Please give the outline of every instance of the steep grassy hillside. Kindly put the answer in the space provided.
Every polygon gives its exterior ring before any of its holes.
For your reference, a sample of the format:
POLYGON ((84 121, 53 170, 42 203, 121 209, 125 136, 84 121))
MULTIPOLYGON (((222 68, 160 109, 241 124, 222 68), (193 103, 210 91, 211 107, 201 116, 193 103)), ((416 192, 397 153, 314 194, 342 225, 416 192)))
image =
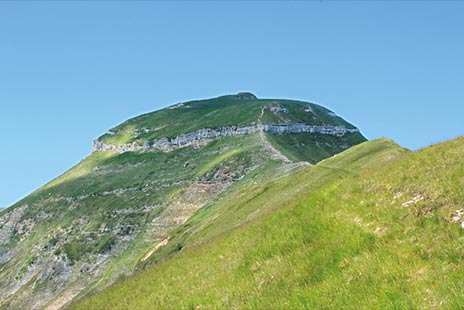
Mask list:
MULTIPOLYGON (((214 308, 307 309, 368 309, 461 308, 464 295, 464 270, 462 266, 464 255, 464 232, 461 227, 464 217, 462 210, 464 175, 464 137, 411 153, 407 152, 389 140, 383 139, 364 143, 314 166, 276 167, 280 174, 275 177, 252 175, 243 180, 243 186, 235 185, 224 198, 201 209, 186 223, 177 229, 168 243, 158 248, 151 256, 152 267, 114 285, 103 292, 71 308, 76 309, 209 309, 214 308)), ((262 171, 272 171, 270 167, 262 171)))
POLYGON ((27 308, 60 291, 89 289, 95 285, 101 286, 114 280, 118 275, 131 272, 143 253, 152 243, 168 234, 170 230, 187 219, 193 212, 243 176, 265 163, 272 154, 262 148, 261 141, 257 135, 243 137, 232 137, 215 141, 200 149, 184 148, 168 153, 157 152, 116 154, 111 152, 98 152, 91 155, 65 174, 18 203, 2 218, 3 238, 9 242, 3 245, 2 267, 0 283, 0 293, 13 293, 2 300, 2 304, 15 308, 27 308), (25 304, 17 304, 24 299, 25 304))
POLYGON ((259 120, 265 123, 304 123, 316 125, 339 125, 351 128, 356 128, 324 107, 311 103, 299 101, 279 99, 259 99, 249 92, 236 95, 229 95, 211 99, 186 102, 174 105, 165 109, 142 115, 129 120, 110 130, 100 138, 104 142, 116 144, 120 144, 166 137, 172 137, 204 128, 219 128, 225 126, 243 126, 253 124, 259 120), (271 111, 271 107, 287 108, 287 112, 281 112, 271 111))
MULTIPOLYGON (((55 309, 111 284, 117 279, 131 274, 135 269, 151 264, 164 257, 161 253, 169 249, 168 257, 174 255, 183 248, 187 234, 179 235, 176 231, 201 207, 204 213, 217 201, 226 201, 230 191, 243 190, 257 182, 262 182, 272 178, 275 174, 286 175, 309 164, 290 162, 299 160, 318 161, 366 140, 354 127, 324 108, 313 104, 283 100, 259 100, 250 94, 239 94, 179 105, 133 119, 111 130, 98 140, 93 153, 67 172, 9 208, 0 212, 0 309, 55 309), (160 139, 167 148, 156 148, 152 139, 160 139), (178 243, 155 250, 169 239, 178 243)), ((229 217, 232 224, 234 216, 250 216, 247 212, 237 212, 229 217)), ((213 214, 203 213, 206 220, 214 222, 213 214)), ((207 221, 196 219, 203 224, 207 221)))
POLYGON ((240 93, 236 95, 229 95, 211 99, 182 103, 151 113, 146 114, 129 120, 110 130, 95 141, 113 149, 123 146, 127 151, 151 146, 156 140, 172 139, 197 132, 201 130, 220 130, 226 128, 248 128, 261 125, 275 125, 279 126, 292 125, 307 125, 331 128, 336 127, 354 131, 339 135, 314 133, 274 134, 265 133, 267 137, 275 147, 293 161, 306 161, 314 163, 366 140, 354 126, 324 107, 311 103, 299 101, 278 99, 259 99, 250 93, 240 93))

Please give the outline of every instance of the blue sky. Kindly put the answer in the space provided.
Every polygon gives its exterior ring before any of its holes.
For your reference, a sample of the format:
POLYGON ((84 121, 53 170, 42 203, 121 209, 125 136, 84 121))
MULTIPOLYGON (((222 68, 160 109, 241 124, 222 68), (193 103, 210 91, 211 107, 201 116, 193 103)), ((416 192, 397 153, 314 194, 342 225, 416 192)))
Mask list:
POLYGON ((13 2, 0 2, 0 136, 2 144, 0 166, 0 207, 8 206, 71 167, 90 153, 93 139, 125 119, 181 101, 210 97, 241 91, 251 91, 260 97, 303 99, 324 105, 358 126, 369 139, 388 136, 407 148, 416 149, 463 134, 464 96, 464 2, 454 1, 374 1, 219 2, 128 2, 75 2, 13 2))

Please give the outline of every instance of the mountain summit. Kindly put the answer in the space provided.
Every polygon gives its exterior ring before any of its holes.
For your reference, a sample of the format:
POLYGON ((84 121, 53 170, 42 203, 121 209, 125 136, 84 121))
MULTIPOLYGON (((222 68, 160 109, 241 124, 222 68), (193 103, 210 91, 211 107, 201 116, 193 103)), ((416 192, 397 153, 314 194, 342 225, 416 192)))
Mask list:
POLYGON ((235 95, 237 99, 242 100, 254 100, 258 99, 257 96, 252 93, 248 92, 241 92, 236 95, 235 95))
MULTIPOLYGON (((250 180, 257 183, 261 178, 287 175, 347 149, 366 140, 356 127, 322 106, 308 102, 279 99, 259 99, 251 93, 240 93, 211 99, 179 103, 160 110, 133 118, 109 130, 94 141, 93 153, 74 167, 9 208, 0 212, 0 307, 14 309, 56 309, 106 287, 122 276, 129 275, 136 269, 160 257, 158 253, 178 229, 183 225, 200 209, 204 209, 227 196, 230 191, 248 187, 250 180)), ((166 257, 176 255, 185 245, 179 242, 166 253, 166 257)))
POLYGON ((94 141, 94 151, 106 151, 111 150, 121 153, 129 151, 168 151, 187 146, 197 146, 220 138, 253 134, 262 132, 267 134, 270 141, 280 150, 292 160, 306 160, 313 163, 365 140, 357 128, 347 122, 330 110, 315 104, 298 101, 275 99, 259 99, 251 93, 239 93, 212 99, 176 104, 165 109, 133 118, 110 130, 104 135, 94 141))

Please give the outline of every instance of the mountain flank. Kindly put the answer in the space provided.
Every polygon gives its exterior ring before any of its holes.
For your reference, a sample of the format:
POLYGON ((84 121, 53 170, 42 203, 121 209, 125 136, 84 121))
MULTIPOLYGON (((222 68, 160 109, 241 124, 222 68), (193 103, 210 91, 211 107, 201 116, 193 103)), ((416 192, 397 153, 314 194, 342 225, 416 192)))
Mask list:
MULTIPOLYGON (((0 309, 55 309, 62 308, 104 289, 119 279, 183 252, 189 245, 179 238, 181 231, 184 237, 195 231, 184 230, 195 214, 205 214, 201 225, 214 227, 223 219, 217 214, 208 214, 216 205, 241 191, 245 197, 249 188, 272 179, 287 177, 366 140, 357 128, 326 108, 307 102, 279 99, 259 99, 251 93, 241 93, 210 99, 185 102, 131 119, 109 130, 94 142, 93 152, 74 167, 7 209, 0 212, 0 309)), ((243 213, 236 210, 226 227, 237 225, 245 218, 252 219, 260 214, 258 210, 245 209, 243 213)))

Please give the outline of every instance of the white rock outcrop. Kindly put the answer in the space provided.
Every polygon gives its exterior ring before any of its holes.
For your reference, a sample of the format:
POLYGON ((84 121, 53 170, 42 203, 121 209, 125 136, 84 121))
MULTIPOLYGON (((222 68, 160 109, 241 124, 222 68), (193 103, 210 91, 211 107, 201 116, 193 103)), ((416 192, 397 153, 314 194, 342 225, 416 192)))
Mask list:
POLYGON ((137 141, 131 143, 118 145, 108 144, 97 139, 94 141, 93 152, 98 151, 115 151, 121 153, 132 151, 146 151, 153 150, 170 151, 177 148, 193 145, 200 145, 204 142, 206 142, 223 137, 251 134, 259 132, 266 132, 275 135, 292 134, 301 133, 330 135, 340 137, 346 134, 360 132, 357 128, 350 129, 343 126, 333 126, 309 125, 300 123, 288 124, 258 124, 248 126, 226 126, 218 129, 206 128, 184 134, 179 135, 173 138, 163 138, 141 142, 137 141))

